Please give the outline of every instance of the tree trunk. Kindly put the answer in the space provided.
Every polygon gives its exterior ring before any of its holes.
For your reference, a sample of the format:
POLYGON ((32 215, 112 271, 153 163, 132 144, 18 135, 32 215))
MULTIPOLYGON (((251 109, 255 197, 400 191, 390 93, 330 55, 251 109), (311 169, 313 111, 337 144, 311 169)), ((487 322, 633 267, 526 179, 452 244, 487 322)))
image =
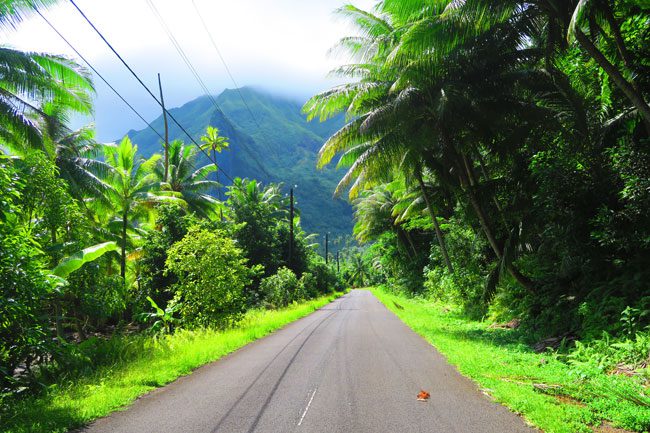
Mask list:
MULTIPOLYGON (((57 338, 57 342, 60 344, 65 341, 62 320, 62 312, 61 303, 60 299, 56 298, 53 303, 54 303, 55 326, 57 338)), ((53 246, 57 243, 57 238, 56 227, 50 227, 51 235, 51 240, 53 246)), ((58 263, 58 259, 56 253, 53 253, 51 264, 52 268, 56 267, 58 263)), ((59 296, 55 294, 54 297, 59 296)))
POLYGON ((429 213, 433 223, 436 235, 443 257, 443 259, 450 273, 454 273, 453 267, 449 257, 443 235, 436 216, 432 206, 426 193, 424 182, 422 178, 422 174, 420 170, 418 170, 417 175, 417 179, 425 202, 429 213))
MULTIPOLYGON (((463 155, 462 158, 466 171, 465 175, 460 172, 461 185, 464 185, 469 197, 472 206, 479 220, 481 226, 491 247, 499 260, 503 260, 503 252, 496 239, 490 225, 488 218, 476 196, 474 189, 473 181, 469 181, 473 176, 470 169, 470 165, 467 157, 463 155)), ((508 271, 518 283, 527 290, 532 293, 536 292, 533 282, 522 274, 510 263, 506 263, 505 266, 508 271)))
MULTIPOLYGON (((484 160, 479 150, 476 148, 476 152, 481 170, 483 175, 486 182, 490 180, 491 178, 489 174, 484 160)), ((503 209, 499 203, 496 196, 492 195, 492 200, 499 214, 503 226, 507 229, 508 226, 503 209)))
POLYGON ((57 342, 60 344, 65 342, 64 332, 62 322, 62 313, 61 302, 58 298, 54 301, 55 319, 55 323, 57 338, 57 342))
POLYGON ((555 49, 557 43, 565 38, 558 38, 559 29, 556 20, 551 18, 549 21, 548 35, 545 48, 545 68, 554 85, 562 95, 571 105, 576 115, 575 119, 577 124, 578 131, 586 138, 589 130, 587 125, 587 121, 583 104, 583 99, 576 94, 566 74, 556 68, 554 62, 556 50, 555 49))
POLYGON ((407 230, 402 230, 402 231, 410 246, 414 254, 414 256, 417 256, 417 249, 416 249, 411 236, 407 230))
POLYGON ((632 69, 633 67, 633 61, 629 51, 628 51, 621 33, 620 27, 614 15, 611 5, 606 0, 600 3, 603 11, 604 11, 605 17, 610 26, 614 37, 615 43, 623 61, 627 68, 632 69))
POLYGON ((635 90, 633 85, 625 79, 621 73, 599 50, 580 28, 575 29, 576 38, 585 51, 589 54, 608 75, 617 86, 626 96, 638 110, 644 121, 647 130, 650 135, 650 107, 646 102, 640 93, 635 90))
POLYGON ((124 283, 125 282, 126 272, 126 251, 127 235, 128 215, 128 211, 125 210, 123 214, 122 223, 121 255, 120 260, 120 275, 124 283))

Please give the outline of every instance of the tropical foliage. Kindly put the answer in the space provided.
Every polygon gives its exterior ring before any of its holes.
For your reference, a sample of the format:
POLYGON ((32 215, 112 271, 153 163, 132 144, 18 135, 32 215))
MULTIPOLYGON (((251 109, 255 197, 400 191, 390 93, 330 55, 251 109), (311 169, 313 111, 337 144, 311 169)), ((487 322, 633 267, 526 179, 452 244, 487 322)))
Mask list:
MULTIPOLYGON (((128 333, 149 332, 157 336, 183 329, 222 329, 234 326, 250 308, 273 308, 331 293, 339 282, 331 267, 324 266, 310 239, 301 229, 299 216, 289 221, 289 203, 282 185, 235 178, 222 198, 216 154, 228 148, 228 138, 209 125, 199 147, 176 140, 160 146, 161 151, 145 159, 128 136, 116 143, 100 144, 95 139, 92 126, 73 130, 69 121, 72 115, 92 113, 93 86, 88 71, 73 61, 56 55, 23 52, 4 47, 0 49, 0 258, 0 418, 12 399, 20 398, 18 390, 29 392, 44 391, 39 385, 56 382, 47 372, 68 370, 71 374, 81 362, 82 347, 99 347, 98 340, 118 340, 128 333), (262 278, 271 278, 289 273, 301 284, 279 303, 261 284, 262 278), (199 155, 209 153, 209 161, 199 155), (294 253, 289 259, 290 242, 294 253)), ((12 0, 0 5, 0 25, 11 28, 39 7, 55 2, 12 0)))
MULTIPOLYGON (((650 204, 647 187, 650 171, 649 79, 650 11, 647 2, 630 1, 480 0, 449 1, 381 0, 368 12, 349 4, 336 11, 356 27, 356 34, 343 38, 333 51, 350 59, 332 72, 345 83, 313 96, 303 107, 309 118, 324 120, 343 113, 349 123, 332 135, 319 152, 319 166, 335 163, 344 170, 336 193, 348 193, 355 206, 355 237, 367 247, 349 249, 344 274, 355 284, 385 284, 390 290, 459 304, 470 317, 508 322, 519 318, 528 342, 600 339, 604 332, 622 335, 622 319, 634 310, 633 325, 647 334, 650 315, 650 292, 647 287, 650 252, 650 204)), ((645 368, 648 350, 634 356, 632 370, 645 368)), ((638 417, 636 429, 649 427, 638 417)))
POLYGON ((462 299, 480 315, 491 308, 525 316, 546 332, 586 331, 590 327, 580 317, 579 308, 601 309, 615 297, 621 305, 604 315, 600 328, 615 324, 626 305, 647 305, 648 292, 636 283, 646 275, 648 250, 647 196, 641 190, 648 177, 647 160, 647 75, 648 9, 638 2, 470 1, 423 2, 383 0, 368 12, 348 4, 337 11, 357 26, 357 36, 343 38, 335 50, 347 53, 352 62, 333 71, 348 82, 312 97, 303 108, 311 118, 326 119, 343 112, 350 121, 327 141, 320 151, 321 167, 339 155, 338 166, 347 168, 336 192, 348 191, 355 203, 356 235, 361 242, 378 242, 367 254, 377 253, 384 279, 403 280, 402 288, 421 294, 425 286, 406 282, 428 276, 430 288, 451 281, 444 295, 462 299), (406 261, 420 263, 415 269, 400 265, 406 261), (559 307, 568 314, 561 318, 554 314, 559 307), (469 271, 473 278, 461 277, 469 271))

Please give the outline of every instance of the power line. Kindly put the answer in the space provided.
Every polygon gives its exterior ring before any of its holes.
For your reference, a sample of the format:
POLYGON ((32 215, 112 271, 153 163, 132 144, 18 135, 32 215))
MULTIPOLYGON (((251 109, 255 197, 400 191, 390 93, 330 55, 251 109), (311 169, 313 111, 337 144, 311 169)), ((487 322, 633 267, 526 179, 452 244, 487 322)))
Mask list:
POLYGON ((37 9, 35 9, 36 12, 58 36, 72 49, 81 60, 85 62, 90 69, 124 102, 152 131, 162 139, 163 139, 162 135, 147 121, 144 118, 111 84, 107 80, 71 43, 68 39, 63 36, 61 32, 37 9))
POLYGON ((170 28, 166 23, 159 11, 151 0, 147 0, 147 4, 153 13, 181 58, 195 78, 206 95, 220 112, 222 112, 216 101, 203 81, 187 55, 174 35, 170 28))
MULTIPOLYGON (((159 22, 161 26, 167 35, 170 41, 185 64, 193 75, 205 94, 218 112, 225 117, 225 115, 218 103, 209 90, 205 83, 178 41, 174 35, 171 29, 167 24, 152 0, 147 0, 147 4, 159 22)), ((242 147, 249 155, 264 174, 270 178, 269 174, 252 150, 250 150, 243 142, 240 143, 242 147)))
MULTIPOLYGON (((210 160, 212 161, 209 155, 201 146, 187 131, 176 119, 162 104, 159 100, 146 85, 133 69, 129 65, 110 43, 86 15, 73 0, 69 0, 70 2, 92 28, 121 62, 147 92, 166 113, 199 150, 210 160)), ((222 168, 217 166, 218 171, 219 169, 232 183, 233 180, 222 168)))
MULTIPOLYGON (((36 12, 58 36, 74 51, 102 81, 150 128, 150 129, 164 141, 164 139, 160 133, 148 122, 144 118, 105 78, 71 43, 37 8, 36 12)), ((195 170, 198 168, 188 160, 188 164, 195 170)), ((221 199, 221 191, 218 189, 219 198, 221 199)), ((216 173, 218 183, 218 170, 216 173)))
POLYGON ((257 118, 246 101, 237 82, 234 77, 212 34, 209 29, 206 22, 196 4, 195 0, 192 0, 192 4, 203 27, 208 36, 211 43, 223 65, 235 88, 235 89, 257 127, 264 137, 268 148, 274 152, 276 150, 270 146, 270 142, 259 122, 257 118))

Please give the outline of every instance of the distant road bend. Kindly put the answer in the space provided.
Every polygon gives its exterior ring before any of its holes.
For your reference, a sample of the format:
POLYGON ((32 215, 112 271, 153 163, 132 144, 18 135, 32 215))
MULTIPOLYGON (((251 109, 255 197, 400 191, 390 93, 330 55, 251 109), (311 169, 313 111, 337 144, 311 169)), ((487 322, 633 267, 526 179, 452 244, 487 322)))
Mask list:
POLYGON ((93 433, 169 433, 334 432, 375 433, 379 432, 502 433, 534 432, 521 418, 483 396, 472 382, 464 378, 431 346, 407 327, 368 291, 354 290, 348 294, 308 316, 276 332, 139 399, 128 409, 98 420, 81 431, 93 433), (427 402, 418 402, 415 397, 422 388, 432 394, 427 402))

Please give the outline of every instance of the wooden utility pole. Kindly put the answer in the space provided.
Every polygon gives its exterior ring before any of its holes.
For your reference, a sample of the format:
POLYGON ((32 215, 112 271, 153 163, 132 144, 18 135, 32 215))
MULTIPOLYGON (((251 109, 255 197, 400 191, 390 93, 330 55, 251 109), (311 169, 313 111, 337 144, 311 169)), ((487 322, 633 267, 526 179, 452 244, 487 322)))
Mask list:
POLYGON ((325 238, 325 259, 327 265, 328 263, 328 233, 326 233, 325 238))
POLYGON ((290 202, 289 227, 290 231, 289 248, 289 253, 288 262, 290 268, 292 264, 293 249, 294 241, 294 229, 293 225, 294 215, 294 192, 292 187, 290 190, 290 202))
POLYGON ((340 273, 340 268, 339 255, 339 251, 337 251, 336 254, 337 271, 337 273, 340 273))
POLYGON ((164 128, 164 141, 165 139, 164 148, 164 182, 168 182, 169 168, 169 142, 168 129, 167 112, 165 108, 161 79, 160 73, 158 73, 158 79, 160 94, 161 103, 163 112, 164 128))

